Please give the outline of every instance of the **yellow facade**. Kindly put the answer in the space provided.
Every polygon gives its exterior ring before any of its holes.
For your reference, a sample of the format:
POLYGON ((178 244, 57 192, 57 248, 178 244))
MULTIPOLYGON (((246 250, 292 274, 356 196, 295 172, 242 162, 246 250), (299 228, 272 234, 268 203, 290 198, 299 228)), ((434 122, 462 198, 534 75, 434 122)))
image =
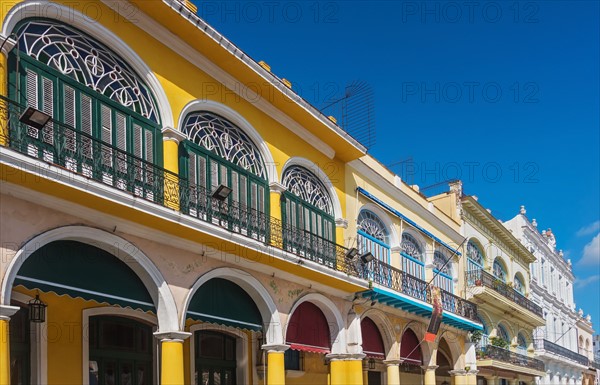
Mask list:
MULTIPOLYGON (((164 385, 192 384, 199 381, 194 355, 202 349, 195 345, 196 332, 209 331, 235 347, 236 357, 219 358, 223 366, 218 375, 251 384, 366 384, 372 376, 393 385, 419 383, 433 385, 446 380, 448 371, 466 368, 467 332, 481 327, 478 321, 462 309, 476 306, 464 300, 464 249, 460 218, 451 203, 456 200, 456 191, 443 198, 428 199, 377 162, 355 140, 346 136, 334 122, 290 97, 288 87, 277 78, 236 55, 210 35, 214 31, 186 21, 188 9, 162 2, 134 1, 113 5, 98 1, 71 2, 58 1, 52 5, 75 15, 69 20, 53 20, 77 28, 110 47, 139 71, 143 68, 161 115, 157 129, 161 156, 154 165, 163 168, 148 185, 173 197, 163 202, 155 196, 145 196, 134 189, 123 191, 117 182, 103 183, 105 170, 86 175, 83 166, 74 171, 54 160, 41 159, 5 139, 0 142, 0 173, 3 185, 2 200, 11 204, 2 206, 2 253, 16 263, 1 266, 0 279, 6 288, 0 305, 9 306, 11 294, 33 297, 38 291, 13 284, 32 252, 56 241, 71 241, 95 246, 114 255, 133 270, 147 290, 154 310, 146 312, 40 289, 41 298, 47 305, 47 345, 32 340, 33 348, 43 350, 32 364, 31 378, 45 378, 48 384, 79 384, 91 381, 88 371, 85 324, 87 314, 105 314, 152 324, 154 357, 151 365, 155 380, 164 385), (185 196, 182 161, 183 143, 192 141, 182 132, 185 113, 206 110, 231 120, 254 141, 266 163, 265 213, 255 210, 245 223, 238 217, 186 212, 191 196, 185 196), (283 185, 282 175, 295 164, 309 170, 322 185, 331 202, 331 233, 286 223, 286 202, 292 192, 283 185), (210 321, 191 320, 207 314, 189 308, 202 285, 217 279, 228 281, 248 295, 262 321, 250 322, 227 318, 229 303, 207 306, 224 312, 210 321), (449 259, 446 296, 465 305, 447 309, 436 342, 414 346, 419 356, 409 367, 382 364, 386 361, 403 362, 401 343, 409 331, 422 343, 435 302, 427 285, 441 276, 435 272, 437 251, 449 259), (330 330, 320 354, 290 339, 293 318, 304 301, 316 305, 330 330), (359 237, 358 219, 363 208, 377 215, 389 234, 389 240, 379 242, 359 237), (382 340, 374 357, 362 359, 364 346, 372 342, 362 339, 362 323, 372 320, 382 340), (293 344, 293 351, 302 350, 299 370, 287 370, 284 351, 293 344), (409 258, 402 238, 406 232, 420 243, 420 254, 409 258), (360 259, 377 250, 387 253, 387 259, 373 262, 360 259), (398 282, 410 279, 422 288, 410 293, 398 282), (98 11, 93 24, 86 23, 85 16, 90 7, 98 11), (443 360, 443 371, 420 366, 443 360), (266 214, 264 234, 254 234, 266 214), (134 6, 135 14, 128 13, 121 5, 134 6), (423 269, 417 278, 412 269, 423 269), (349 259, 353 247, 358 255, 349 259), (379 268, 366 271, 377 262, 379 268)), ((23 16, 48 16, 41 8, 16 11, 17 2, 9 2, 0 10, 3 26, 23 16)), ((6 55, 0 59, 0 94, 9 97, 6 55)), ((7 319, 0 322, 0 352, 10 351, 7 319)), ((11 382, 6 355, 0 361, 0 384, 11 382)), ((457 385, 472 385, 468 376, 454 379, 457 385)), ((210 209, 215 208, 214 191, 207 191, 210 209)), ((0 125, 5 130, 14 130, 17 121, 0 125)), ((233 199, 218 210, 233 210, 233 199)), ((109 298, 121 302, 127 291, 109 298)), ((0 107, 7 109, 8 101, 2 98, 0 107)), ((134 169, 138 158, 126 166, 134 169)))

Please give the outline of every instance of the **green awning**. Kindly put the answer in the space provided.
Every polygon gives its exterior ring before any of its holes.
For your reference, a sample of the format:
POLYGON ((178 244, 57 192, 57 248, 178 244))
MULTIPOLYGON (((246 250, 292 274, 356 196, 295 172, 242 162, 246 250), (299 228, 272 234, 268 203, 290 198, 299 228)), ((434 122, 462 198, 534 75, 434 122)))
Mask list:
POLYGON ((124 262, 106 251, 90 245, 74 241, 57 241, 48 244, 33 253, 24 263, 17 274, 14 285, 21 285, 32 290, 38 289, 43 292, 54 292, 60 295, 68 295, 74 298, 80 297, 86 300, 94 300, 98 302, 155 312, 153 301, 144 284, 134 271, 124 262))
POLYGON ((197 320, 240 328, 248 330, 258 331, 262 329, 262 318, 258 308, 250 296, 240 287, 227 279, 215 278, 208 281, 197 290, 190 302, 187 313, 187 317, 197 320))

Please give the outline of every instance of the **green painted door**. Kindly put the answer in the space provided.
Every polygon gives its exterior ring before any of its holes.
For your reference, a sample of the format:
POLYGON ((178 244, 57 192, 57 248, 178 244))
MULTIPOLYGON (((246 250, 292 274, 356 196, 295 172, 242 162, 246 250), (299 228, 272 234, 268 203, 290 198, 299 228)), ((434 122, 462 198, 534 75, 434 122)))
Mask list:
POLYGON ((232 385, 236 384, 236 341, 234 337, 221 333, 209 331, 201 331, 195 333, 195 385, 232 385))
POLYGON ((30 324, 28 318, 28 308, 14 302, 12 305, 22 307, 19 311, 11 317, 10 324, 10 369, 11 385, 24 385, 30 383, 30 324))
POLYGON ((151 326, 131 319, 120 317, 98 316, 90 318, 89 336, 90 340, 90 385, 149 385, 153 383, 152 357, 152 333, 151 326))

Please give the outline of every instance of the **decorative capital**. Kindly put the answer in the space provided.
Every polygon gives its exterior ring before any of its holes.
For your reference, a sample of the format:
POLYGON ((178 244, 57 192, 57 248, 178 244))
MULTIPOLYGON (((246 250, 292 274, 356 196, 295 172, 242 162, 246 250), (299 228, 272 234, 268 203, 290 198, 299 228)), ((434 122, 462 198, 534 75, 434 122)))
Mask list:
POLYGON ((173 341, 177 342, 178 341, 182 342, 186 339, 192 335, 193 334, 189 332, 177 331, 169 331, 163 332, 159 331, 154 333, 154 337, 163 342, 173 341))
POLYGON ((436 365, 424 365, 420 367, 425 371, 434 371, 440 366, 436 365))
POLYGON ((16 306, 0 305, 0 320, 4 320, 9 321, 12 316, 19 310, 20 310, 20 307, 16 306))
POLYGON ((348 228, 348 220, 344 218, 337 218, 335 219, 336 227, 340 227, 346 229, 348 228))
POLYGON ((177 130, 171 127, 165 127, 160 131, 163 135, 163 141, 173 141, 177 143, 181 142, 187 138, 187 136, 180 131, 177 130))
POLYGON ((402 250, 401 246, 399 245, 395 245, 390 248, 391 253, 400 253, 402 250))
POLYGON ((354 361, 363 360, 366 356, 366 354, 362 353, 359 353, 355 354, 327 354, 326 357, 328 360, 335 361, 354 361))
POLYGON ((397 359, 393 359, 391 360, 384 360, 383 363, 389 367, 390 366, 399 366, 402 362, 402 360, 397 359))
POLYGON ((466 375, 467 371, 465 370, 460 369, 458 370, 452 370, 448 372, 451 376, 462 376, 466 375))
POLYGON ((471 369, 473 370, 469 370, 467 373, 467 375, 474 375, 476 376, 479 372, 479 370, 475 369, 471 369))
POLYGON ((290 347, 289 345, 281 344, 265 344, 261 346, 262 350, 266 350, 269 353, 274 353, 278 352, 282 353, 289 349, 290 347))
POLYGON ((287 190, 285 186, 277 182, 272 182, 269 184, 270 192, 281 194, 287 190))
POLYGON ((16 36, 12 35, 6 36, 0 34, 0 44, 2 47, 2 54, 6 55, 16 46, 17 42, 14 38, 16 36))

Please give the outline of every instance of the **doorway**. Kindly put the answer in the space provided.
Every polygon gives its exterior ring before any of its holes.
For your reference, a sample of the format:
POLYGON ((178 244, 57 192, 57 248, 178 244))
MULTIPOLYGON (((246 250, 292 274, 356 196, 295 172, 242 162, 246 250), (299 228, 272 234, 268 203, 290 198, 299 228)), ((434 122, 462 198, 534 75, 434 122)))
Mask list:
POLYGON ((89 325, 89 367, 90 385, 150 385, 154 383, 152 364, 152 326, 129 318, 113 316, 95 316, 90 318, 89 325))
POLYGON ((220 332, 204 331, 197 331, 194 336, 195 340, 195 385, 232 385, 236 383, 236 338, 220 332))

